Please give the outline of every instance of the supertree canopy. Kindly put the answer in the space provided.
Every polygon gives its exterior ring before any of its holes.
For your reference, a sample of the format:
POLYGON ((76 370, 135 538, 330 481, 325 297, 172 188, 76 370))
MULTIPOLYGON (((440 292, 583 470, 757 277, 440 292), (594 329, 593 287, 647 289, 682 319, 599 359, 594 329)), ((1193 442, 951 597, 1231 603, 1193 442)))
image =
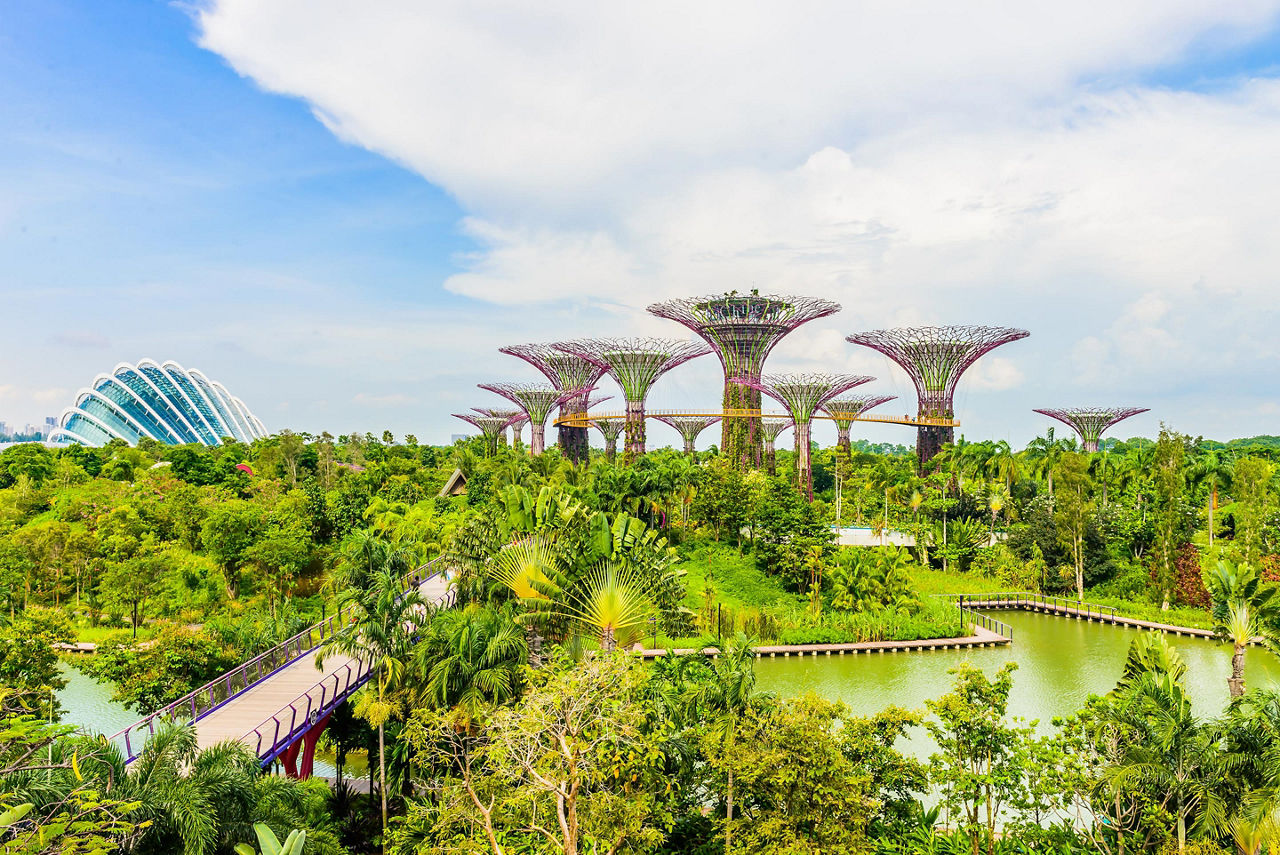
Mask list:
POLYGON ((606 370, 622 389, 626 403, 626 444, 624 457, 628 460, 645 452, 645 400, 651 387, 661 375, 691 359, 711 353, 711 348, 697 342, 650 338, 617 338, 613 339, 585 339, 556 343, 555 348, 590 361, 606 370))
POLYGON ((493 392, 506 398, 520 406, 529 420, 531 428, 530 453, 536 457, 543 452, 545 445, 545 424, 551 410, 559 403, 571 397, 578 396, 586 397, 590 389, 558 389, 551 385, 538 383, 492 383, 490 384, 478 384, 480 388, 493 392))
POLYGON ((856 386, 872 381, 873 376, 836 374, 810 374, 778 375, 760 379, 735 378, 735 382, 750 386, 782 403, 788 410, 794 422, 797 459, 797 486, 812 499, 812 483, 810 453, 811 420, 817 410, 829 400, 856 386))
POLYGON ((599 430, 605 441, 605 447, 606 459, 612 463, 616 457, 617 440, 623 431, 625 424, 624 420, 612 419, 591 420, 591 425, 599 430))
MULTIPOLYGON (((483 415, 506 419, 513 435, 513 444, 518 447, 520 443, 520 432, 524 424, 528 422, 527 414, 521 409, 472 407, 472 410, 483 415)), ((506 433, 505 428, 498 435, 499 443, 506 444, 506 433)))
POLYGON ((456 413, 452 415, 469 423, 481 430, 486 442, 487 453, 491 456, 496 453, 498 439, 507 426, 511 423, 510 419, 476 413, 456 413))
POLYGON ((762 437, 759 412, 761 400, 758 388, 733 382, 737 378, 760 380, 767 355, 783 337, 806 322, 840 311, 840 305, 826 299, 792 296, 761 295, 753 291, 748 294, 729 293, 719 296, 676 299, 648 306, 649 313, 683 324, 704 339, 714 350, 722 363, 725 375, 721 451, 740 468, 758 468, 762 462, 762 437), (732 415, 733 411, 745 411, 747 415, 732 415))
POLYGON ((961 376, 976 360, 997 346, 1029 336, 1026 330, 1001 327, 952 325, 872 330, 847 337, 847 341, 874 349, 898 363, 910 376, 917 391, 919 421, 917 443, 918 459, 922 467, 940 451, 943 444, 954 441, 954 391, 961 376))
POLYGON ((822 408, 836 423, 838 434, 837 448, 847 457, 851 457, 851 425, 863 413, 873 408, 896 398, 897 396, 864 394, 832 399, 826 402, 822 408))
POLYGON ((764 457, 768 475, 776 475, 776 462, 775 443, 778 436, 784 431, 792 426, 793 422, 790 418, 764 417, 760 423, 764 441, 764 457))
POLYGON ((1130 417, 1149 411, 1149 408, 1129 407, 1072 407, 1070 408, 1051 408, 1035 409, 1034 412, 1049 416, 1067 424, 1073 428, 1081 438, 1083 450, 1087 453, 1098 452, 1101 434, 1115 424, 1130 417))
POLYGON ((695 443, 699 434, 708 427, 719 421, 720 417, 710 416, 706 417, 694 416, 657 416, 657 420, 662 422, 677 430, 681 434, 684 444, 684 452, 691 457, 695 452, 695 443))
MULTIPOLYGON (((605 372, 603 367, 589 360, 558 350, 552 344, 524 344, 499 348, 500 352, 522 358, 541 371, 557 389, 590 389, 596 385, 605 372)), ((572 419, 558 427, 558 435, 562 453, 575 463, 585 463, 590 452, 585 419, 572 419)), ((589 408, 585 394, 563 401, 560 413, 564 416, 583 416, 589 408)))

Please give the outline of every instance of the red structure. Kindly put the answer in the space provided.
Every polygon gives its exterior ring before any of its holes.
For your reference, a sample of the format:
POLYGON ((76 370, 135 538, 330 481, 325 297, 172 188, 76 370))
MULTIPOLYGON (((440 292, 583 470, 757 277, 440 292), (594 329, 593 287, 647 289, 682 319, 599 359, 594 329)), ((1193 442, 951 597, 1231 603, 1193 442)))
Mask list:
POLYGON ((1096 453, 1099 449, 1101 434, 1117 423, 1135 415, 1148 412, 1149 408, 1129 407, 1074 407, 1072 408, 1049 408, 1037 409, 1033 411, 1056 419, 1072 427, 1081 438, 1083 451, 1087 453, 1096 453))
MULTIPOLYGON (((542 372, 556 389, 590 389, 597 384, 605 372, 604 368, 594 362, 557 349, 552 344, 525 344, 501 347, 498 351, 523 359, 542 372)), ((575 464, 585 464, 589 453, 588 429, 579 424, 566 424, 558 426, 558 440, 562 453, 575 464)), ((582 416, 590 409, 585 395, 568 399, 560 407, 561 416, 582 416)))
POLYGON ((764 417, 761 422, 761 427, 763 435, 765 464, 769 475, 776 475, 776 458, 775 443, 778 436, 794 424, 790 418, 772 418, 764 417))
POLYGON ((625 448, 624 459, 628 462, 645 452, 645 401, 652 386, 663 374, 691 359, 711 353, 711 348, 696 342, 651 338, 618 338, 614 339, 586 339, 555 343, 557 349, 589 361, 607 371, 622 389, 626 403, 625 448))
POLYGON ((691 457, 695 454, 695 445, 698 435, 704 430, 719 421, 719 417, 710 416, 706 417, 694 416, 657 416, 658 420, 677 430, 682 436, 685 454, 691 457))
POLYGON ((918 394, 918 418, 917 455, 921 470, 940 451, 943 444, 954 442, 954 392, 960 377, 976 360, 998 346, 1027 337, 1030 333, 1020 329, 984 326, 930 326, 875 330, 848 336, 847 341, 874 349, 896 362, 911 378, 918 394))
POLYGON ((519 406, 529 421, 531 428, 530 453, 534 456, 541 455, 545 447, 545 425, 552 408, 564 401, 574 398, 586 398, 591 389, 558 389, 549 384, 529 383, 493 383, 491 384, 478 384, 479 388, 501 395, 519 406))
POLYGON ((897 396, 885 395, 871 395, 867 394, 833 399, 825 403, 822 408, 836 423, 838 435, 837 447, 847 458, 851 458, 851 425, 863 413, 879 405, 895 399, 897 396))
POLYGON ((750 386, 782 403, 790 414, 795 428, 797 487, 812 500, 812 477, 810 456, 811 434, 811 421, 814 415, 826 402, 856 386, 872 381, 874 377, 859 375, 798 374, 768 377, 761 379, 737 378, 734 382, 750 386))
POLYGON ((480 430, 486 441, 486 450, 489 457, 496 454, 499 437, 512 420, 475 413, 465 413, 461 414, 455 413, 453 416, 471 424, 480 430))
POLYGON ((759 468, 762 464, 761 396, 757 387, 736 382, 740 378, 757 381, 761 380, 765 359, 781 339, 804 323, 839 312, 841 305, 825 299, 793 296, 762 295, 754 290, 748 294, 729 293, 719 296, 679 299, 654 304, 647 307, 650 313, 683 324, 705 340, 717 354, 725 371, 721 451, 740 469, 759 468))

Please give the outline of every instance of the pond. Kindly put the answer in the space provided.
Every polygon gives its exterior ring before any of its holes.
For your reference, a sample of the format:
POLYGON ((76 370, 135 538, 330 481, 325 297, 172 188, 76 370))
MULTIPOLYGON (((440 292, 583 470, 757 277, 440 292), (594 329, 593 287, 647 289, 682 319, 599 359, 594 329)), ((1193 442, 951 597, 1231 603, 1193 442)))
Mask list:
MULTIPOLYGON (((1140 630, 1029 612, 1002 611, 993 613, 1014 628, 1014 642, 1011 646, 923 652, 766 658, 757 660, 758 689, 792 697, 808 692, 847 703, 855 714, 870 715, 892 705, 923 710, 924 700, 945 694, 952 682, 947 670, 967 660, 991 676, 1007 661, 1018 662, 1009 704, 1011 715, 1041 721, 1040 732, 1049 732, 1051 718, 1076 712, 1091 694, 1103 694, 1112 689, 1120 676, 1130 642, 1139 635, 1140 630)), ((1228 696, 1226 681, 1230 668, 1230 647, 1206 640, 1172 635, 1167 638, 1187 664, 1187 683, 1197 716, 1214 717, 1226 707, 1228 696)), ((1274 687, 1280 684, 1280 660, 1261 648, 1250 648, 1246 655, 1246 687, 1274 687)), ((905 748, 918 755, 929 754, 929 740, 918 731, 905 748)))

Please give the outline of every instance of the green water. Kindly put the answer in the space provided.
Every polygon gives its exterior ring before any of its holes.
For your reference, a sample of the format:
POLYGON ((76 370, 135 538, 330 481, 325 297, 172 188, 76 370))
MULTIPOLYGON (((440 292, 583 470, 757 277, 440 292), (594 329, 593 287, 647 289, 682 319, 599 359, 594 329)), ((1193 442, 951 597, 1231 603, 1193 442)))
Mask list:
POLYGON ((60 664, 61 674, 69 683, 57 696, 63 709, 62 723, 76 725, 89 734, 113 735, 142 717, 112 699, 112 689, 106 684, 100 682, 64 662, 60 664))
MULTIPOLYGON (((1112 689, 1119 678, 1129 644, 1139 630, 1027 612, 1005 611, 994 614, 1014 628, 1014 642, 1011 646, 955 650, 873 654, 764 658, 757 660, 758 688, 791 697, 810 692, 847 703, 856 714, 870 715, 892 705, 921 710, 925 700, 946 693, 952 681, 947 669, 967 660, 991 675, 1008 660, 1019 663, 1010 698, 1010 714, 1040 721, 1044 731, 1054 716, 1066 715, 1080 708, 1091 693, 1102 694, 1112 689)), ((1230 647, 1190 637, 1168 636, 1187 664, 1187 682, 1197 715, 1211 717, 1223 711, 1228 699, 1226 682, 1230 666, 1230 647)), ((1252 647, 1246 654, 1246 683, 1248 687, 1280 687, 1280 661, 1268 652, 1252 647)))

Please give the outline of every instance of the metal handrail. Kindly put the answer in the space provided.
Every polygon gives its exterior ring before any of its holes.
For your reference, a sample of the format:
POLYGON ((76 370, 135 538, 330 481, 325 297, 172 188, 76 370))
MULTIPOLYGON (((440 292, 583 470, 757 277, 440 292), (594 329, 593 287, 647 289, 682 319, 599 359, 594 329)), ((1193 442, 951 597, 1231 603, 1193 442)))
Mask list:
POLYGON ((962 619, 967 618, 976 624, 1011 641, 1013 640, 1013 627, 995 618, 962 606, 959 609, 962 619))
MULTIPOLYGON (((166 706, 146 716, 107 738, 111 742, 122 742, 126 762, 132 762, 141 751, 141 745, 134 749, 132 736, 145 729, 141 742, 154 733, 157 721, 170 720, 197 721, 293 662, 312 652, 326 639, 341 629, 349 615, 349 606, 310 626, 257 656, 240 664, 166 706)), ((401 582, 405 591, 444 571, 425 572, 442 559, 438 557, 404 574, 401 582)))
POLYGON ((247 732, 240 741, 253 746, 256 755, 266 765, 296 740, 300 734, 318 722, 351 693, 362 686, 370 677, 369 663, 358 659, 324 678, 261 724, 247 732), (265 751, 263 740, 269 732, 271 741, 265 751))
POLYGON ((1114 607, 1080 601, 1067 598, 1027 592, 998 592, 970 595, 942 595, 946 598, 971 603, 990 608, 1004 608, 1023 609, 1039 607, 1051 608, 1066 613, 1092 618, 1113 620, 1118 617, 1118 610, 1114 607))

